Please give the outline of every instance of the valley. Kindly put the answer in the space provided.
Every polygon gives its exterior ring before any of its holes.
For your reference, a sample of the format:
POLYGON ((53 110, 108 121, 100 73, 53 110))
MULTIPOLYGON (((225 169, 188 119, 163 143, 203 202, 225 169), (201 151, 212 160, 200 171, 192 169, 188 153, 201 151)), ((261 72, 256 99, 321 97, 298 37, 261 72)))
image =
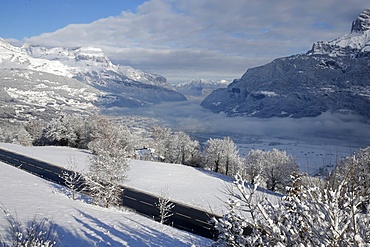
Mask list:
MULTIPOLYGON (((174 6, 172 2, 146 0, 135 13, 129 11, 85 25, 73 24, 52 33, 44 33, 38 45, 32 37, 22 40, 0 38, 0 147, 83 173, 83 183, 91 194, 71 199, 66 189, 21 172, 0 162, 0 206, 5 218, 9 217, 7 208, 18 210, 22 219, 37 212, 55 214, 56 226, 67 239, 66 246, 212 246, 212 241, 155 223, 132 212, 118 207, 123 185, 207 211, 224 216, 221 221, 215 220, 219 235, 215 246, 243 246, 258 239, 260 245, 301 246, 303 242, 309 246, 326 246, 334 239, 344 238, 337 246, 361 246, 368 242, 370 217, 369 203, 370 99, 370 9, 363 10, 352 23, 350 33, 333 32, 337 38, 327 41, 316 41, 304 52, 296 53, 293 40, 285 40, 285 55, 257 67, 246 67, 243 74, 231 81, 228 72, 222 78, 220 72, 246 66, 240 61, 267 61, 261 52, 260 35, 267 41, 280 35, 281 27, 270 31, 270 24, 253 29, 254 21, 243 17, 243 24, 254 32, 227 32, 232 27, 246 28, 233 22, 222 32, 212 29, 219 19, 219 14, 196 35, 200 16, 188 23, 192 30, 190 35, 178 30, 157 35, 156 31, 168 28, 168 21, 156 22, 158 17, 153 19, 155 31, 140 30, 140 25, 131 27, 133 40, 123 39, 123 32, 106 40, 100 37, 88 42, 83 39, 96 32, 69 32, 70 28, 83 28, 97 24, 104 27, 103 37, 111 35, 120 26, 130 26, 131 19, 141 14, 144 19, 154 11, 147 6, 160 3, 162 10, 182 15, 181 20, 191 17, 194 12, 184 13, 177 10, 196 3, 192 1, 174 6), (160 67, 182 81, 168 81, 166 77, 126 65, 128 61, 133 65, 149 68, 160 67), (195 37, 206 42, 208 28, 215 37, 192 50, 196 42, 186 42, 173 50, 182 40, 189 41, 195 37), (49 38, 67 32, 66 46, 55 41, 47 45, 49 38), (110 20, 125 19, 124 23, 111 25, 110 20), (242 55, 245 47, 252 47, 253 53, 242 55), (206 75, 213 79, 196 79, 198 75, 206 75), (81 42, 75 47, 74 36, 79 37, 81 42), (195 68, 199 73, 184 75, 195 68), (225 43, 228 51, 219 50, 225 43), (208 65, 197 69, 199 62, 208 65), (245 233, 252 225, 254 232, 245 233), (338 237, 342 227, 346 233, 338 237), (182 37, 175 41, 171 35, 182 37), (271 236, 271 243, 263 242, 271 236), (211 72, 202 69, 212 67, 211 72), (305 232, 300 233, 303 223, 305 232), (149 43, 140 43, 147 38, 149 43)), ((312 22, 312 26, 328 30, 337 23, 312 22)), ((273 50, 279 46, 277 42, 263 47, 273 50)), ((0 230, 0 247, 5 241, 0 230)), ((230 17, 219 22, 233 21, 230 17)), ((7 227, 0 221, 1 230, 7 227)))

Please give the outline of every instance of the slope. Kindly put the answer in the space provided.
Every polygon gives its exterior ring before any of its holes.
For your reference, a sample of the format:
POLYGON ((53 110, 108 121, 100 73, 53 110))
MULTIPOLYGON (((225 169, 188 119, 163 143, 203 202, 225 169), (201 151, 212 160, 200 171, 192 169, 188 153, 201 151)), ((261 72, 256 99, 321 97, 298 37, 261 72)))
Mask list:
MULTIPOLYGON (((197 246, 207 246, 211 244, 211 241, 158 223, 154 221, 128 211, 116 209, 106 209, 87 204, 81 201, 74 201, 68 198, 60 187, 6 164, 0 162, 0 199, 1 207, 8 209, 10 213, 17 216, 22 222, 26 222, 32 219, 35 215, 41 218, 46 217, 54 223, 61 242, 60 246, 155 246, 189 246, 193 244, 197 246)), ((0 220, 0 234, 4 237, 5 222, 0 220)))

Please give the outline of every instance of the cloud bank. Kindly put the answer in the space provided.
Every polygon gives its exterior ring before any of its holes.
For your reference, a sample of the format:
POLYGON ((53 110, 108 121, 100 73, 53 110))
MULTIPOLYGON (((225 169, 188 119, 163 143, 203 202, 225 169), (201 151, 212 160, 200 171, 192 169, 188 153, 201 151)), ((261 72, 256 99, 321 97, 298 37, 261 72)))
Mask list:
POLYGON ((249 68, 264 64, 275 58, 305 52, 311 48, 313 42, 320 40, 331 40, 349 32, 351 23, 363 9, 370 7, 368 0, 356 0, 352 1, 338 0, 321 1, 317 0, 307 1, 285 0, 278 1, 262 0, 258 1, 246 0, 148 0, 138 7, 135 12, 124 11, 119 15, 97 20, 87 24, 72 24, 51 33, 44 33, 38 36, 27 38, 26 42, 33 44, 48 46, 67 46, 71 47, 88 46, 97 46, 102 48, 114 62, 135 67, 142 70, 163 75, 173 83, 201 77, 208 79, 229 79, 239 78, 249 68))

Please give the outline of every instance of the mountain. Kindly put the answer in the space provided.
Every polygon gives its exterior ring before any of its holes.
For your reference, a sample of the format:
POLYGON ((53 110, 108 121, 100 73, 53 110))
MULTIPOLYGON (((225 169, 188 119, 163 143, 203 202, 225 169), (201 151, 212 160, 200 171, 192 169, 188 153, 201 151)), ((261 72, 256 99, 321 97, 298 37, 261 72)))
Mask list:
POLYGON ((40 47, 30 46, 26 44, 20 49, 29 55, 35 58, 47 59, 51 61, 57 61, 68 67, 73 78, 86 83, 106 93, 103 104, 106 107, 116 106, 119 107, 135 107, 156 104, 165 101, 181 101, 186 99, 183 95, 175 91, 173 87, 169 84, 163 76, 146 73, 128 66, 114 65, 100 48, 90 47, 86 47, 71 49, 63 48, 59 47, 48 49, 44 47, 40 47))
POLYGON ((112 80, 117 79, 114 75, 125 79, 142 83, 154 86, 158 86, 173 90, 174 89, 166 80, 163 76, 146 73, 128 66, 114 65, 100 48, 92 47, 83 47, 72 49, 57 47, 49 49, 44 47, 32 46, 25 44, 20 49, 29 55, 34 58, 41 58, 53 61, 58 61, 67 66, 74 77, 79 77, 80 79, 92 84, 96 83, 102 85, 108 80, 112 80))
POLYGON ((98 110, 95 104, 105 94, 95 88, 73 78, 73 75, 68 67, 59 61, 52 61, 45 59, 35 58, 31 57, 18 47, 11 46, 9 43, 0 38, 0 119, 23 120, 35 117, 49 118, 63 111, 86 113, 94 112, 98 110))
POLYGON ((188 82, 183 83, 174 85, 175 89, 179 92, 180 92, 186 96, 194 96, 196 97, 201 96, 205 97, 210 94, 213 90, 220 88, 226 88, 227 86, 230 82, 223 80, 216 81, 210 80, 199 79, 197 80, 192 80, 188 82))
POLYGON ((104 94, 98 90, 75 79, 49 73, 19 68, 12 69, 0 69, 0 119, 15 119, 23 121, 34 117, 46 119, 50 119, 61 112, 73 112, 86 114, 95 112, 99 110, 95 104, 104 94))
POLYGON ((278 117, 289 117, 296 118, 317 116, 325 112, 353 113, 370 118, 370 10, 364 10, 352 24, 351 32, 339 38, 329 42, 322 41, 316 42, 306 54, 300 54, 276 59, 270 63, 259 67, 248 69, 246 73, 239 79, 234 80, 226 89, 216 89, 200 104, 205 108, 209 109, 216 113, 224 113, 230 116, 250 116, 263 118, 278 117))
POLYGON ((23 115, 42 115, 42 112, 56 113, 62 110, 91 112, 112 107, 135 107, 151 105, 166 101, 181 101, 186 100, 185 96, 175 90, 166 80, 163 76, 146 73, 128 66, 114 65, 100 48, 88 47, 70 49, 58 47, 49 49, 44 47, 31 46, 26 44, 21 47, 14 47, 0 37, 0 72, 1 76, 0 83, 0 116, 6 117, 23 115))

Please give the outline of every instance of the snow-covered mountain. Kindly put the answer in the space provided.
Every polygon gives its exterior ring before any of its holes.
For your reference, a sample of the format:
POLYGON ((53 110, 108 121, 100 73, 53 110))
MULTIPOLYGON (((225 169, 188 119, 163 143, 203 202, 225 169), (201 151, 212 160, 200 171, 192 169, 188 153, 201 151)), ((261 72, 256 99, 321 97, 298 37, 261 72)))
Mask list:
POLYGON ((370 118, 370 38, 370 10, 364 10, 354 22, 350 33, 329 42, 316 42, 307 54, 301 54, 277 59, 263 66, 250 69, 239 79, 234 80, 226 89, 218 89, 212 92, 200 105, 218 113, 222 112, 230 116, 249 116, 266 118, 271 117, 291 117, 296 118, 317 116, 325 112, 353 113, 370 118))
POLYGON ((95 105, 104 94, 98 90, 75 79, 56 75, 49 73, 19 68, 12 69, 0 69, 0 119, 9 119, 26 120, 35 117, 40 118, 49 119, 62 112, 76 112, 84 114, 88 114, 99 110, 95 105))
POLYGON ((208 95, 214 90, 218 88, 226 88, 227 86, 230 82, 225 80, 221 80, 217 81, 211 80, 199 79, 197 80, 192 80, 188 82, 183 83, 174 85, 175 89, 179 92, 180 92, 186 96, 204 96, 204 97, 208 95))
POLYGON ((370 52, 370 9, 366 9, 360 14, 356 20, 352 22, 351 32, 348 34, 346 34, 341 37, 329 42, 323 41, 319 41, 313 44, 312 49, 307 53, 313 55, 328 55, 333 57, 338 56, 342 56, 355 55, 359 53, 370 52))
POLYGON ((16 68, 21 69, 26 69, 48 73, 49 73, 61 76, 69 77, 73 77, 73 75, 70 71, 70 68, 59 61, 52 61, 45 59, 40 59, 29 56, 27 53, 20 48, 11 45, 7 42, 4 39, 0 38, 0 69, 12 69, 16 68))
POLYGON ((186 100, 185 96, 175 90, 162 76, 146 73, 128 66, 114 65, 100 48, 86 47, 71 49, 58 47, 50 48, 31 46, 26 44, 21 47, 15 47, 0 38, 0 90, 1 97, 0 115, 10 116, 17 112, 21 114, 28 111, 31 115, 44 111, 48 112, 65 110, 88 111, 116 107, 135 107, 151 105, 165 101, 179 101, 186 100))
POLYGON ((72 75, 92 84, 94 83, 104 85, 105 81, 125 78, 129 80, 155 86, 160 86, 169 89, 174 89, 166 80, 163 76, 150 74, 128 66, 114 65, 100 48, 92 47, 82 47, 73 49, 58 47, 48 49, 48 48, 25 44, 19 49, 34 58, 41 58, 53 61, 58 61, 69 68, 67 69, 72 75))

